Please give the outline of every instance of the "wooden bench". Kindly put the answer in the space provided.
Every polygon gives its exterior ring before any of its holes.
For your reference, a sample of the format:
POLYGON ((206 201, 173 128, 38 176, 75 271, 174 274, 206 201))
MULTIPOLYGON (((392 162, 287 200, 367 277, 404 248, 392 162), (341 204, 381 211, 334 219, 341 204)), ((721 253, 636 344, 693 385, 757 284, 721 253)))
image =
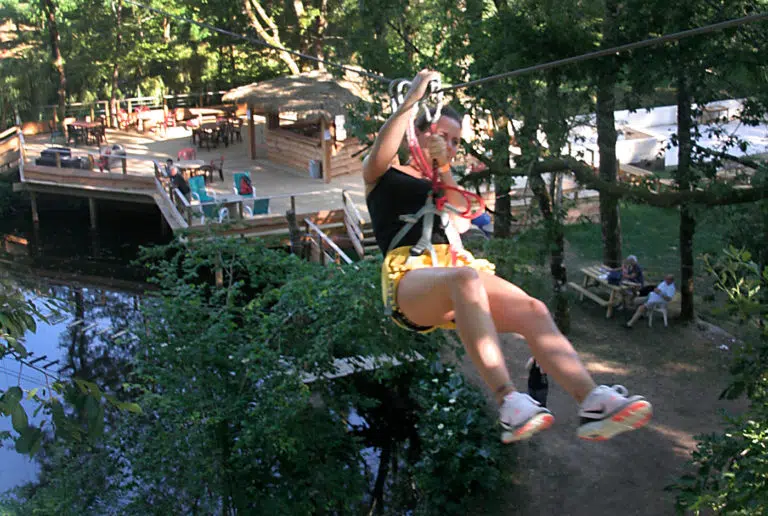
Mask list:
POLYGON ((609 302, 591 291, 574 282, 568 282, 569 287, 576 291, 580 293, 580 300, 583 300, 584 296, 588 297, 603 307, 608 307, 609 302))
POLYGON ((580 301, 586 296, 601 306, 606 308, 606 318, 610 318, 613 314, 614 307, 621 305, 627 305, 627 301, 634 289, 640 288, 639 284, 628 281, 622 281, 620 285, 615 285, 608 282, 604 277, 611 269, 603 265, 596 265, 582 268, 581 271, 584 275, 582 286, 570 281, 569 286, 580 293, 580 301), (607 290, 609 295, 607 299, 588 289, 591 287, 598 287, 607 290))

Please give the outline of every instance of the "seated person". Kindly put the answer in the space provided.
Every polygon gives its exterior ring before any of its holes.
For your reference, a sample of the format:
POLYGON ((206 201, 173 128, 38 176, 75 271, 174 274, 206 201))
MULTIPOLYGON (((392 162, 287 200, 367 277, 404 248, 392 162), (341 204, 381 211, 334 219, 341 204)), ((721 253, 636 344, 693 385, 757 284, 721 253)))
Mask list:
POLYGON ((656 306, 661 305, 665 305, 674 297, 676 290, 674 283, 674 276, 670 274, 666 276, 662 282, 649 294, 645 303, 640 305, 631 319, 624 325, 628 328, 632 328, 632 326, 647 310, 652 309, 656 306))
POLYGON ((638 263, 636 255, 629 255, 624 261, 621 268, 612 269, 607 276, 607 281, 612 284, 616 285, 620 285, 622 281, 628 281, 639 284, 642 288, 644 281, 642 268, 638 263))
POLYGON ((173 159, 169 158, 166 160, 165 169, 165 173, 167 177, 171 177, 171 170, 173 167, 173 159))
POLYGON ((642 268, 639 264, 636 256, 633 255, 628 256, 622 269, 622 280, 631 281, 638 284, 642 287, 644 283, 643 272, 642 268))
POLYGON ((177 188, 189 201, 190 199, 190 194, 191 190, 187 182, 183 176, 179 171, 177 167, 174 166, 170 167, 171 183, 173 188, 177 188))

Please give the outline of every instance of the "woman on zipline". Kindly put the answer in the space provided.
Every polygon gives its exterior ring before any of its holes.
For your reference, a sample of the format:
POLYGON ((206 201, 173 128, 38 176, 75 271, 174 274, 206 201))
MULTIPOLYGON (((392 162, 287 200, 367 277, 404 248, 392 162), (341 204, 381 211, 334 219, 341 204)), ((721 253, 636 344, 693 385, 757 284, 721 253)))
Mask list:
MULTIPOLYGON (((363 165, 367 202, 377 243, 385 256, 382 272, 383 297, 397 325, 418 332, 428 332, 438 328, 455 329, 474 364, 499 403, 499 420, 502 427, 502 441, 506 443, 525 439, 553 424, 553 415, 528 395, 518 392, 511 381, 499 344, 499 333, 515 332, 524 336, 536 360, 544 370, 580 404, 578 437, 591 440, 606 440, 617 434, 644 426, 651 419, 652 407, 642 396, 629 396, 624 386, 596 386, 571 344, 558 329, 544 303, 529 296, 518 287, 494 275, 494 266, 485 260, 475 259, 465 250, 457 254, 448 243, 449 239, 439 217, 428 212, 427 217, 434 217, 433 246, 439 263, 433 265, 430 253, 412 256, 411 249, 422 237, 422 223, 418 222, 403 234, 401 216, 414 214, 423 208, 433 190, 432 171, 424 170, 424 160, 411 159, 404 165, 392 165, 409 126, 412 113, 426 93, 430 82, 440 78, 436 72, 422 70, 414 78, 402 103, 382 127, 363 165)), ((436 124, 431 125, 423 114, 415 123, 415 134, 427 163, 434 164, 447 202, 462 210, 469 203, 450 174, 450 164, 460 144, 461 116, 446 106, 436 124)), ((451 214, 451 221, 460 233, 469 229, 470 219, 451 214)))

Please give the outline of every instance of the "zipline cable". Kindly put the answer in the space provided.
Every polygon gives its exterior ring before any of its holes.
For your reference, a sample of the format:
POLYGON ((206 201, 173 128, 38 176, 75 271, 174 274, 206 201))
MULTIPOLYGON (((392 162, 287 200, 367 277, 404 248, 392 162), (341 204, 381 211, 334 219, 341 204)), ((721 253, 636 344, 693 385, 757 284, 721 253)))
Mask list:
POLYGON ((439 91, 446 92, 477 85, 496 80, 513 77, 536 71, 544 70, 619 53, 640 48, 651 46, 670 41, 677 40, 746 24, 762 21, 768 19, 768 12, 724 21, 692 29, 682 31, 618 46, 591 52, 571 57, 518 69, 446 87, 439 91))
MULTIPOLYGON (((496 80, 514 77, 528 73, 544 70, 637 49, 739 26, 768 19, 768 12, 746 16, 665 35, 586 53, 580 55, 556 60, 497 74, 474 80, 445 87, 434 93, 443 93, 481 84, 496 80)), ((246 36, 174 14, 130 0, 125 0, 125 2, 160 15, 172 18, 205 28, 226 35, 289 54, 383 82, 392 82, 392 80, 384 76, 319 58, 283 47, 271 44, 263 40, 246 36)))
POLYGON ((346 65, 339 64, 283 47, 271 44, 261 39, 247 36, 214 26, 204 22, 200 22, 178 15, 136 2, 132 0, 125 0, 125 2, 160 15, 172 18, 205 28, 226 35, 254 43, 258 45, 289 54, 308 60, 314 61, 328 66, 337 68, 376 80, 383 82, 391 82, 392 80, 386 77, 346 65))

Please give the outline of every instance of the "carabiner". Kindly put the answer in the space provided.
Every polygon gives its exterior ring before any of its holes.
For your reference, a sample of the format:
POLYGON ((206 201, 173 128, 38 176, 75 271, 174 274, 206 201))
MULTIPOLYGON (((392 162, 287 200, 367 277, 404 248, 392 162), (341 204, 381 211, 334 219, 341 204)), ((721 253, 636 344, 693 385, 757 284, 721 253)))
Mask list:
POLYGON ((425 104, 425 118, 430 125, 433 125, 437 123, 441 115, 443 104, 444 94, 441 85, 441 80, 438 78, 430 81, 429 86, 429 94, 433 94, 436 93, 436 105, 434 114, 430 113, 429 109, 425 104))
POLYGON ((388 88, 392 110, 395 111, 403 104, 404 100, 403 90, 406 86, 410 87, 411 83, 408 79, 396 79, 390 82, 388 88))

